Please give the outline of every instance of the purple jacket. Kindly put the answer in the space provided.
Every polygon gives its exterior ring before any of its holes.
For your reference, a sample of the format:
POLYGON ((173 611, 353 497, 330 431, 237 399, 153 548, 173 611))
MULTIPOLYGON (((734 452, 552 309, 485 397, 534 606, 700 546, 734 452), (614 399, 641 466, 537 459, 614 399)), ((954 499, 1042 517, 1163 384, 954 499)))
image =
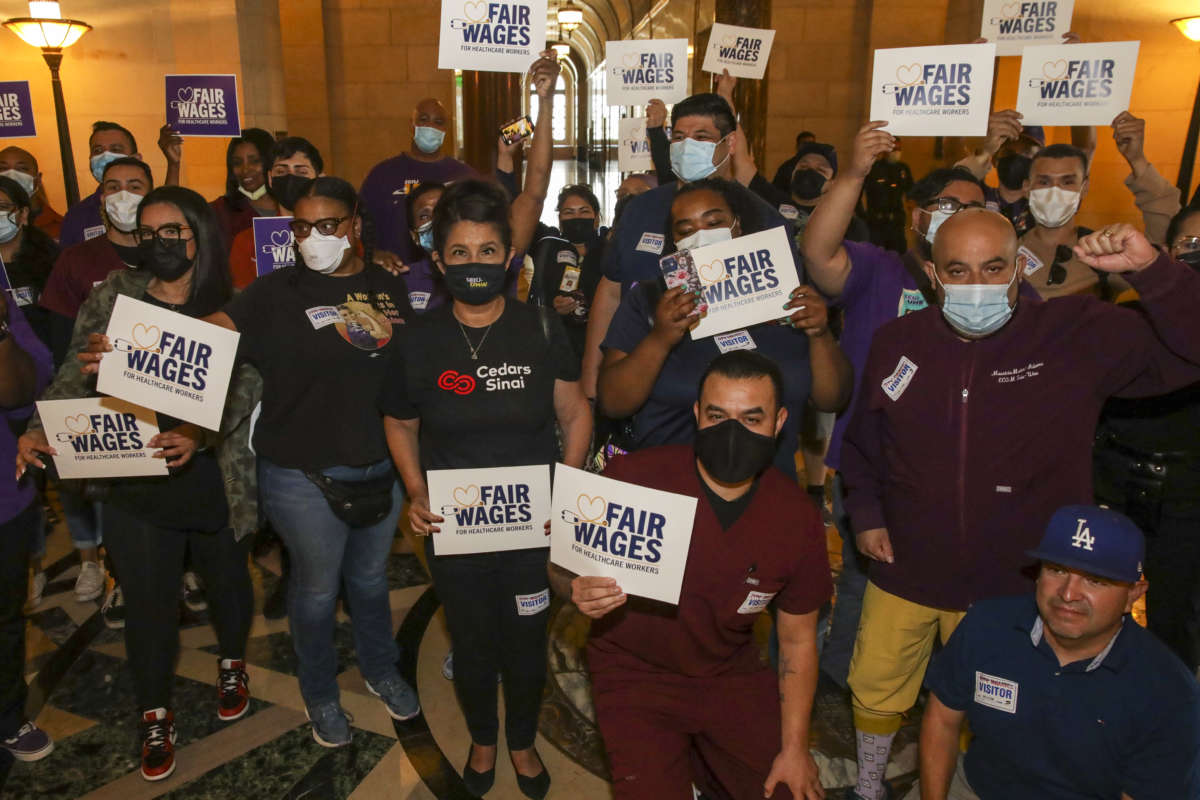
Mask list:
MULTIPOLYGON (((37 338, 17 305, 8 300, 10 334, 15 344, 27 353, 34 362, 36 380, 34 397, 40 396, 52 377, 53 369, 50 352, 42 342, 37 338)), ((10 477, 0 482, 0 523, 7 522, 24 510, 33 501, 35 490, 32 474, 27 472, 20 482, 14 481, 10 477)), ((14 422, 19 426, 29 418, 35 408, 31 405, 18 408, 5 408, 0 410, 4 417, 4 424, 0 424, 0 463, 7 465, 15 464, 17 438, 10 427, 14 422)))
POLYGON ((59 242, 62 249, 81 243, 87 239, 92 238, 103 233, 103 223, 100 211, 100 196, 101 188, 97 187, 94 193, 82 199, 68 210, 64 217, 61 228, 59 242), (88 231, 92 231, 92 237, 87 236, 88 231))
POLYGON ((1036 546, 1053 511, 1067 503, 1093 503, 1091 450, 1099 412, 1108 396, 1152 396, 1200 381, 1200 274, 1163 255, 1145 271, 1129 276, 1154 324, 1135 312, 1080 295, 1040 302, 1020 301, 1010 322, 994 335, 970 342, 959 339, 935 308, 916 312, 882 326, 874 339, 858 391, 858 407, 845 437, 841 465, 848 492, 846 504, 855 532, 887 527, 895 557, 894 564, 871 562, 870 579, 881 589, 926 606, 963 610, 977 598, 1030 591, 1022 570, 1034 563, 1024 552, 1036 546))

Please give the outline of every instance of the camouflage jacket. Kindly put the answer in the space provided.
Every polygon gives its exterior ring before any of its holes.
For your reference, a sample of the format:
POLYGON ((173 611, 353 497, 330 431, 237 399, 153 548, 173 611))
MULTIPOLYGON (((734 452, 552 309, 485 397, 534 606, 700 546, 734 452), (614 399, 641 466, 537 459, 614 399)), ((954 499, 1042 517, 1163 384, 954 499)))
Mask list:
MULTIPOLYGON (((258 528, 256 458, 249 445, 251 415, 261 396, 262 382, 259 373, 247 364, 237 367, 231 380, 220 431, 205 431, 201 447, 215 447, 224 482, 225 492, 230 511, 230 524, 239 540, 258 528)), ((89 334, 105 332, 118 295, 126 295, 140 300, 144 297, 151 275, 134 270, 113 271, 101 284, 95 287, 81 308, 77 317, 67 357, 41 399, 50 400, 96 396, 95 377, 82 374, 73 354, 86 349, 89 334)), ((42 422, 35 413, 29 424, 29 430, 42 430, 42 422)))

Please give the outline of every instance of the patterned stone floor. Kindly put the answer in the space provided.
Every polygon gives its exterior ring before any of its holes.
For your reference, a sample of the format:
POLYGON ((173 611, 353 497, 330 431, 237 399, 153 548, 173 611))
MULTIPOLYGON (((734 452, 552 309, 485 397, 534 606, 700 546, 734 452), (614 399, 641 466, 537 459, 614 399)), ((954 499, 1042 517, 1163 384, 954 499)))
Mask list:
MULTIPOLYGON (((272 555, 251 564, 257 608, 247 654, 253 699, 250 715, 227 726, 215 717, 216 639, 205 614, 181 607, 181 650, 173 691, 178 731, 178 771, 170 779, 151 785, 137 775, 139 745, 136 715, 122 632, 106 629, 98 613, 99 602, 76 603, 72 591, 79 564, 61 523, 48 536, 49 583, 43 603, 29 614, 27 634, 27 677, 31 685, 29 710, 56 739, 56 752, 39 763, 22 764, 0 757, 0 797, 46 800, 172 798, 412 798, 468 798, 458 774, 466 758, 468 738, 450 683, 441 676, 441 661, 449 647, 445 626, 423 565, 400 536, 389 564, 391 602, 404 673, 416 682, 425 714, 410 723, 394 723, 367 690, 355 663, 349 619, 340 614, 335 633, 343 705, 355 717, 353 746, 337 750, 321 748, 312 740, 297 686, 295 662, 286 620, 266 620, 260 606, 277 582, 272 555)), ((554 779, 550 797, 610 798, 605 758, 593 717, 587 678, 580 656, 588 621, 568 605, 555 604, 551 621, 550 674, 541 719, 539 749, 554 779)), ((815 703, 813 745, 830 799, 848 798, 854 774, 854 746, 848 696, 831 681, 822 680, 815 703)), ((895 790, 905 789, 915 768, 916 717, 900 734, 891 773, 895 790)), ((511 768, 502 758, 492 798, 519 798, 511 768)), ((836 565, 840 542, 830 529, 830 552, 836 565)))

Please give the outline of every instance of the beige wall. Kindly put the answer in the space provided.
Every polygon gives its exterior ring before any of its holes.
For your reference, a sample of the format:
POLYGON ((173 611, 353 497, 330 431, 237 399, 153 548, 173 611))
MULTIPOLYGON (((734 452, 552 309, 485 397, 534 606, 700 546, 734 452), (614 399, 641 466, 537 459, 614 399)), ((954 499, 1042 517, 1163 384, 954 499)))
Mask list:
MULTIPOLYGON (((144 0, 138 3, 114 3, 107 0, 63 0, 63 15, 82 19, 94 28, 65 53, 61 73, 81 196, 91 193, 97 186, 89 171, 88 138, 92 121, 103 119, 117 122, 131 129, 157 180, 165 174, 165 160, 157 146, 158 130, 165 120, 163 75, 175 72, 216 72, 237 74, 245 122, 235 1, 231 0, 144 0)), ((52 206, 62 212, 65 206, 57 133, 49 73, 39 51, 23 43, 8 31, 3 31, 3 80, 29 80, 38 134, 36 139, 2 140, 29 149, 38 158, 52 206)), ((225 139, 188 139, 185 143, 184 182, 210 198, 223 191, 225 139)), ((3 17, 27 15, 26 3, 6 1, 0 8, 3 17)))

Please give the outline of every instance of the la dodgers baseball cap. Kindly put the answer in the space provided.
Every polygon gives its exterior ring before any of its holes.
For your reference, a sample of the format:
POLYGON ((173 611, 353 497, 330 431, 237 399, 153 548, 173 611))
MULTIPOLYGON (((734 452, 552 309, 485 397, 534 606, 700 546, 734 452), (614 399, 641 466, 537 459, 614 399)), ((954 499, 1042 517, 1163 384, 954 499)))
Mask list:
POLYGON ((1087 572, 1098 576, 1129 583, 1135 582, 1141 578, 1144 558, 1144 540, 1142 532, 1129 518, 1111 509, 1084 505, 1068 505, 1053 513, 1038 548, 1026 552, 1032 557, 1087 572))

